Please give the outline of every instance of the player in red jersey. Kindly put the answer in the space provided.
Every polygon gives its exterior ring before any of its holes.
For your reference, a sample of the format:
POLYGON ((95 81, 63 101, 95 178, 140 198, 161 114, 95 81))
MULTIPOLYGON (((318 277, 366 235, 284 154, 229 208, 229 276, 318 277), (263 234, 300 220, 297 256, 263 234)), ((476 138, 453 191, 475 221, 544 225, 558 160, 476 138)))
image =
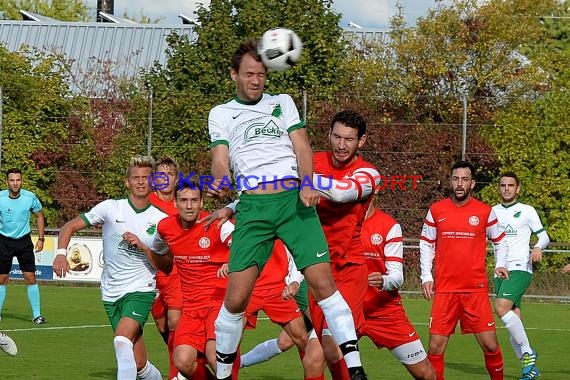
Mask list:
POLYGON ((421 235, 420 244, 421 277, 423 294, 426 299, 433 301, 429 325, 430 337, 428 357, 436 372, 438 380, 444 379, 444 354, 450 335, 454 332, 458 319, 461 323, 462 334, 473 333, 484 353, 486 368, 492 380, 503 379, 503 359, 496 335, 495 324, 488 294, 489 290, 486 269, 486 239, 489 238, 493 244, 496 259, 495 270, 496 275, 502 278, 508 278, 506 263, 508 248, 505 232, 500 228, 494 212, 490 206, 472 197, 470 193, 475 185, 475 167, 468 162, 460 161, 453 165, 451 172, 451 197, 432 204, 425 219, 421 235), (432 268, 435 263, 435 273, 432 277, 432 268))
MULTIPOLYGON (((164 272, 157 271, 156 278, 157 296, 151 310, 152 315, 158 330, 168 347, 170 365, 169 380, 177 375, 178 371, 173 360, 173 344, 175 331, 181 314, 182 304, 182 294, 180 288, 180 283, 176 266, 174 266, 171 273, 167 276, 164 272)), ((151 179, 151 184, 154 191, 149 196, 149 202, 168 215, 178 215, 178 210, 175 205, 174 194, 178 172, 178 166, 174 159, 168 156, 163 156, 155 163, 155 170, 151 179)))
MULTIPOLYGON (((358 151, 366 142, 366 122, 360 114, 350 109, 336 113, 332 120, 328 137, 331 151, 314 153, 315 187, 322 197, 317 206, 317 213, 321 222, 329 248, 333 276, 338 289, 351 308, 357 333, 364 323, 363 306, 367 285, 362 279, 368 275, 360 236, 361 228, 368 206, 372 200, 374 191, 379 185, 380 177, 376 168, 371 164, 363 160, 358 151)), ((334 340, 326 327, 324 316, 314 299, 310 296, 310 312, 313 324, 318 336, 322 336, 322 343, 326 361, 333 379, 348 379, 345 362, 334 340)))
POLYGON ((402 300, 398 290, 403 282, 403 240, 401 227, 393 217, 377 209, 370 203, 361 232, 361 238, 368 271, 368 286, 365 297, 364 306, 365 323, 361 331, 361 336, 368 336, 378 348, 386 347, 407 369, 415 379, 435 380, 436 376, 433 368, 427 358, 427 354, 414 327, 409 320, 402 304, 402 300))
MULTIPOLYGON (((195 223, 199 217, 203 218, 208 214, 202 210, 202 194, 198 182, 185 183, 179 184, 175 192, 175 198, 179 215, 166 217, 158 225, 158 235, 155 242, 157 252, 170 250, 178 270, 183 297, 183 308, 174 339, 174 361, 181 375, 194 379, 205 379, 216 378, 197 360, 200 355, 205 355, 214 372, 216 364, 214 322, 223 301, 227 284, 227 267, 233 224, 229 222, 207 229, 195 223)), ((240 362, 236 362, 235 380, 240 362)))

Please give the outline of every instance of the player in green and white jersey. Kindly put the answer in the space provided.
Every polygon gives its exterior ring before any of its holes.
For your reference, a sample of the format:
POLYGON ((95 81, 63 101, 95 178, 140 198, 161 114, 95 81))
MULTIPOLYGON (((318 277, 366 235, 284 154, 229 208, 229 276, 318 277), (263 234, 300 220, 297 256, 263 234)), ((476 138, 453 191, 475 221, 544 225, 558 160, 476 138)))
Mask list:
POLYGON ((236 97, 227 103, 216 106, 210 112, 208 122, 211 144, 213 181, 207 194, 224 198, 233 185, 230 176, 230 162, 240 196, 229 263, 229 277, 225 300, 215 323, 216 333, 217 379, 229 379, 242 332, 243 315, 256 279, 271 254, 275 239, 281 239, 292 253, 298 269, 302 271, 311 291, 324 313, 329 329, 342 352, 352 380, 366 380, 358 348, 354 322, 350 308, 336 287, 331 270, 328 246, 315 207, 319 200, 319 194, 313 186, 313 157, 307 134, 294 102, 289 95, 270 95, 264 93, 267 71, 258 54, 255 40, 246 40, 237 48, 232 57, 230 75, 236 86, 236 97))
POLYGON ((65 276, 68 271, 67 248, 73 233, 92 225, 102 225, 103 237, 103 256, 104 264, 101 282, 102 301, 114 332, 114 345, 117 362, 117 380, 133 380, 138 379, 161 380, 161 373, 148 361, 142 336, 142 332, 155 297, 155 274, 157 269, 169 274, 172 269, 172 258, 170 254, 160 255, 151 250, 158 222, 167 215, 150 204, 148 197, 151 191, 149 184, 154 162, 151 157, 137 156, 132 158, 125 179, 125 185, 130 191, 127 198, 116 200, 106 200, 96 205, 89 211, 68 222, 61 228, 58 238, 58 251, 53 263, 53 270, 58 277, 65 276))
POLYGON ((517 356, 522 362, 522 374, 521 379, 535 379, 540 375, 536 365, 537 353, 531 347, 521 319, 521 307, 522 297, 530 284, 533 272, 532 263, 542 260, 542 252, 548 245, 550 241, 548 236, 534 207, 518 202, 518 194, 520 190, 519 179, 515 173, 507 172, 500 177, 499 190, 502 199, 501 203, 492 207, 500 224, 507 236, 509 248, 507 263, 509 274, 508 279, 494 278, 496 295, 495 310, 504 323, 510 335, 510 341, 517 356), (531 252, 529 248, 530 240, 532 234, 536 235, 538 239, 531 252))

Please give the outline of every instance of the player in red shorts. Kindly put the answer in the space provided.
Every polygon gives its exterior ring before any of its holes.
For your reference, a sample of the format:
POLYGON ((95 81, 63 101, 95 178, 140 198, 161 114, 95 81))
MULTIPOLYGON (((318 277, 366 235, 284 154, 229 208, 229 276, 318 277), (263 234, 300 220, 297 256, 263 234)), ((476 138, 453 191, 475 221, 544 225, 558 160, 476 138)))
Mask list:
POLYGON ((365 323, 360 335, 369 337, 378 348, 386 347, 407 369, 415 379, 435 380, 435 372, 427 358, 427 354, 414 327, 409 320, 402 304, 402 300, 398 290, 403 282, 403 240, 401 226, 389 215, 377 209, 371 202, 361 232, 361 239, 368 269, 368 284, 364 304, 365 323))
MULTIPOLYGON (((350 307, 352 312, 357 333, 364 323, 363 306, 367 285, 362 279, 368 275, 360 237, 361 227, 374 192, 380 181, 379 173, 373 165, 363 160, 357 152, 366 141, 366 122, 360 114, 349 109, 338 113, 332 119, 329 134, 329 143, 332 151, 315 153, 314 157, 315 187, 322 197, 317 206, 317 211, 329 248, 333 276, 338 289, 350 307)), ((310 312, 313 324, 318 336, 322 336, 322 343, 326 361, 333 379, 348 379, 345 361, 326 327, 323 314, 314 299, 310 297, 310 312)))
MULTIPOLYGON (((193 379, 212 379, 216 378, 198 360, 200 355, 205 355, 213 370, 216 366, 214 323, 223 301, 227 284, 227 265, 233 225, 230 221, 207 229, 195 223, 199 217, 203 218, 208 214, 202 210, 202 195, 198 181, 190 183, 181 183, 175 191, 176 202, 179 216, 170 216, 164 219, 158 224, 157 251, 170 250, 178 270, 183 297, 183 309, 174 338, 174 361, 181 375, 193 379)), ((240 362, 236 362, 235 380, 240 362)))
POLYGON ((486 241, 488 237, 493 244, 496 258, 495 271, 496 275, 502 278, 508 278, 508 271, 506 265, 508 250, 506 235, 500 227, 495 214, 490 206, 474 198, 469 194, 475 185, 475 167, 468 162, 460 161, 453 165, 451 172, 451 197, 432 204, 425 219, 421 235, 420 244, 421 277, 423 294, 426 299, 433 301, 429 325, 430 337, 428 357, 436 372, 438 380, 444 379, 444 354, 450 335, 454 333, 457 321, 461 322, 462 334, 473 333, 484 353, 486 368, 492 380, 503 380, 503 359, 496 335, 495 324, 488 294, 488 281, 486 271, 486 241), (435 263, 435 273, 432 277, 432 268, 435 263))
MULTIPOLYGON (((177 375, 178 371, 173 360, 173 344, 175 331, 181 314, 182 304, 182 294, 180 288, 180 282, 175 264, 171 273, 167 275, 157 270, 156 278, 157 296, 151 310, 152 315, 158 330, 168 347, 170 365, 169 380, 177 375)), ((178 211, 175 204, 174 194, 178 173, 178 165, 170 156, 165 156, 156 161, 154 174, 150 181, 154 192, 149 195, 149 202, 168 215, 178 215, 178 211)))

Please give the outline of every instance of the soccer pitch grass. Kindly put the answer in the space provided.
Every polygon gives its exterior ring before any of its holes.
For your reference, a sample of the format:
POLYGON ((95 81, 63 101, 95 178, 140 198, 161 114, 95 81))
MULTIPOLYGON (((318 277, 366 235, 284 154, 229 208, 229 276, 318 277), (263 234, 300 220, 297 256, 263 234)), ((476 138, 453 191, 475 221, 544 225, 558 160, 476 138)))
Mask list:
MULTIPOLYGON (((17 356, 0 355, 0 380, 15 379, 114 379, 116 369, 112 343, 112 331, 108 324, 100 299, 99 289, 94 287, 79 287, 41 286, 42 311, 50 324, 38 326, 32 324, 25 286, 17 284, 9 285, 0 326, 0 331, 5 331, 17 342, 19 351, 17 356)), ((538 365, 544 380, 570 379, 569 358, 564 348, 570 340, 570 304, 527 303, 522 307, 529 338, 539 353, 538 365)), ((472 335, 462 336, 456 333, 450 340, 446 355, 446 379, 487 379, 482 353, 472 335)), ((291 350, 268 362, 252 367, 243 369, 240 373, 242 379, 277 380, 302 379, 302 369, 296 352, 291 350)), ((386 349, 377 351, 369 340, 365 339, 360 342, 364 365, 370 379, 402 379, 411 378, 403 366, 396 361, 386 349)), ((168 364, 166 348, 151 319, 146 326, 144 336, 150 360, 159 368, 165 379, 168 373, 168 364)), ((416 327, 426 347, 427 341, 427 325, 430 303, 420 299, 405 299, 404 303, 409 316, 416 327)), ((496 318, 499 339, 505 361, 505 379, 519 379, 519 366, 508 340, 508 335, 501 321, 496 318)), ((258 329, 245 331, 242 347, 243 353, 263 340, 277 336, 279 328, 263 318, 258 323, 258 329)))

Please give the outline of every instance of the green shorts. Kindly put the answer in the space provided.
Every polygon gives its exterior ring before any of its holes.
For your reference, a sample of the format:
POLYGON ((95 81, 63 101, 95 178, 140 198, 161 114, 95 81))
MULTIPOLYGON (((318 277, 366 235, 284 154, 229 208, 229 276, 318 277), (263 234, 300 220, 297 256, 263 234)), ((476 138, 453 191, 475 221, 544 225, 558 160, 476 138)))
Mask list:
POLYGON ((297 293, 295 297, 296 302, 302 313, 305 313, 308 307, 308 286, 306 280, 302 281, 300 285, 297 293))
POLYGON ((517 270, 513 271, 509 271, 509 279, 507 280, 498 277, 494 278, 494 283, 496 294, 496 298, 506 299, 512 301, 517 308, 521 308, 522 301, 522 297, 529 286, 532 279, 532 274, 526 271, 520 271, 517 270))
POLYGON ((299 198, 299 190, 295 189, 273 194, 241 194, 237 209, 235 229, 232 235, 232 243, 229 264, 229 272, 241 271, 255 265, 261 270, 270 257, 276 239, 281 239, 290 251, 299 270, 318 263, 330 262, 328 247, 315 207, 306 207, 299 198))
POLYGON ((121 318, 126 317, 136 320, 141 326, 141 331, 147 320, 156 295, 156 292, 134 292, 132 293, 128 293, 116 301, 112 302, 103 301, 103 305, 114 332, 115 331, 121 318))

